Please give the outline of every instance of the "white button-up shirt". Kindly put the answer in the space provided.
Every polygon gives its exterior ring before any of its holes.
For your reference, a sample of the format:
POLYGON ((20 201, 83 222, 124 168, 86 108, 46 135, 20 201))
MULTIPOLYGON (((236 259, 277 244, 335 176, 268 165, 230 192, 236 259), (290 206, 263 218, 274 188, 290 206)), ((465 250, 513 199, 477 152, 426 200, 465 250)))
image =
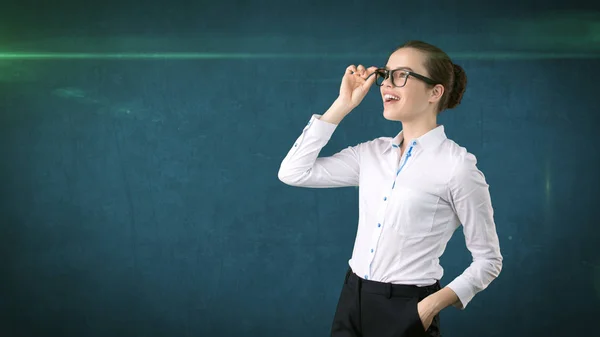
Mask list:
POLYGON ((359 186, 359 213, 357 233, 349 265, 357 275, 366 279, 397 284, 430 285, 441 279, 444 271, 438 262, 455 230, 462 224, 467 246, 474 260, 466 270, 447 285, 456 293, 460 301, 455 306, 463 310, 476 294, 486 288, 501 272, 502 261, 488 186, 482 172, 477 168, 475 156, 446 137, 443 126, 439 126, 419 138, 410 140, 401 159, 399 147, 403 140, 402 130, 395 138, 382 137, 346 148, 329 157, 319 157, 320 150, 327 144, 337 125, 322 121, 314 114, 282 162, 278 176, 281 181, 292 186, 324 188, 359 186))

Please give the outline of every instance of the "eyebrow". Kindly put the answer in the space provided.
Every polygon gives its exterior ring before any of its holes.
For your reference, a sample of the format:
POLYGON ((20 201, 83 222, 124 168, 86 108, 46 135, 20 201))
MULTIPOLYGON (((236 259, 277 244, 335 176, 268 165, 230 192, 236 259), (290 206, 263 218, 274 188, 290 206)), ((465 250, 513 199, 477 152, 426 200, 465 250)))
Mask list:
MULTIPOLYGON (((404 66, 400 66, 402 67, 397 67, 393 69, 400 69, 407 70, 413 72, 415 71, 412 68, 404 66)), ((385 68, 386 70, 390 70, 390 69, 386 64, 385 68)))

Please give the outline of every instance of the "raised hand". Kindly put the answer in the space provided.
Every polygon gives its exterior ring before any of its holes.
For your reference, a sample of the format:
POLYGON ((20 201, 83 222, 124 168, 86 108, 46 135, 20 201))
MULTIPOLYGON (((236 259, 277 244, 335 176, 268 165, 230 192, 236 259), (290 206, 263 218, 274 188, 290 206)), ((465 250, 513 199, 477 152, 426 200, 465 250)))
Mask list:
POLYGON ((335 124, 338 124, 342 120, 355 108, 359 105, 368 92, 370 87, 375 81, 376 77, 374 74, 378 67, 371 67, 367 69, 361 65, 357 67, 354 65, 350 65, 346 70, 341 83, 339 95, 332 105, 321 118, 321 120, 335 124))
POLYGON ((368 92, 372 84, 375 82, 376 76, 372 76, 377 68, 378 67, 371 67, 367 69, 362 65, 354 66, 356 65, 350 65, 343 76, 338 100, 339 100, 350 109, 353 109, 359 105, 368 92))

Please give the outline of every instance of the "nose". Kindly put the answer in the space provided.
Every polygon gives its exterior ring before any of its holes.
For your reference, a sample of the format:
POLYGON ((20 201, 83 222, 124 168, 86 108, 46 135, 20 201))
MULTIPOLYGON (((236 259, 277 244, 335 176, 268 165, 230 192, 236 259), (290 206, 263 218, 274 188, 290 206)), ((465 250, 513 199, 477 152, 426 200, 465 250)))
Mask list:
MULTIPOLYGON (((381 82, 380 86, 383 87, 391 87, 391 79, 389 75, 389 73, 386 73, 384 78, 381 82)), ((377 75, 380 76, 382 75, 377 75)))

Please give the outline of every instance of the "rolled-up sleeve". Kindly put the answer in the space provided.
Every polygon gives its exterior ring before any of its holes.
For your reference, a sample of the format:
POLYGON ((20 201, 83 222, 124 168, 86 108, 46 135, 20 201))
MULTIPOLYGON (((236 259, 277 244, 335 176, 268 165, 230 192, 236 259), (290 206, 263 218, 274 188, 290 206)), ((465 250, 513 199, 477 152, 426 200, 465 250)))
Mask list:
POLYGON ((320 120, 320 115, 314 114, 283 160, 279 168, 278 177, 280 181, 292 186, 320 188, 358 186, 359 180, 359 158, 358 149, 359 145, 345 148, 331 156, 319 157, 320 152, 330 139, 337 125, 320 120))
POLYGON ((477 293, 487 288, 490 283, 498 276, 502 268, 502 262, 503 258, 500 251, 499 241, 494 220, 489 187, 482 172, 476 166, 477 162, 476 157, 470 153, 466 153, 455 167, 455 171, 449 182, 449 190, 454 209, 463 227, 466 245, 472 256, 472 262, 468 268, 447 286, 457 294, 460 301, 454 305, 460 309, 464 309, 477 293))

